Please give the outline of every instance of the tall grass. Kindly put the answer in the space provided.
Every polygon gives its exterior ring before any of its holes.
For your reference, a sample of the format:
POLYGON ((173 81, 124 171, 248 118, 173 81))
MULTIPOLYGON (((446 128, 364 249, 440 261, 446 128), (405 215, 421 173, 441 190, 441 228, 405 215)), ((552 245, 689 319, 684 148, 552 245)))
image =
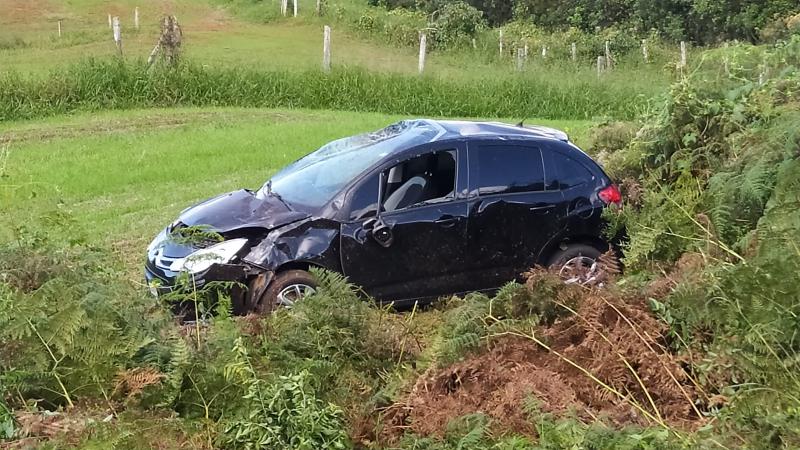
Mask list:
POLYGON ((569 77, 530 73, 500 77, 452 80, 439 77, 376 73, 353 69, 341 69, 328 74, 317 71, 279 71, 265 72, 236 68, 209 68, 189 63, 174 69, 157 68, 149 69, 142 62, 128 63, 112 60, 88 60, 39 78, 27 78, 14 73, 0 76, 0 120, 25 119, 81 110, 120 109, 144 107, 199 106, 284 107, 377 112, 408 115, 489 117, 536 117, 548 119, 581 119, 602 116, 611 116, 622 119, 633 118, 646 106, 648 98, 658 92, 657 86, 650 92, 638 92, 625 83, 612 77, 600 81, 588 73, 569 77))

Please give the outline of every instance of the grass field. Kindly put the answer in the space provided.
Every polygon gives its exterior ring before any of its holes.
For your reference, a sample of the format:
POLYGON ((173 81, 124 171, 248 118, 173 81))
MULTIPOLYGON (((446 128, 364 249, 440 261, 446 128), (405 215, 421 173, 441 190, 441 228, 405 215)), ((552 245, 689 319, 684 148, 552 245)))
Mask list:
MULTIPOLYGON (((88 242, 115 247, 122 251, 123 259, 135 270, 143 249, 156 232, 190 204, 213 195, 242 187, 257 188, 273 173, 284 165, 335 138, 379 128, 402 117, 389 115, 322 111, 249 109, 161 109, 56 117, 39 121, 0 123, 0 148, 7 149, 0 162, 0 196, 3 213, 0 222, 6 236, 9 229, 23 225, 56 210, 69 211, 79 229, 87 231, 88 242)), ((585 142, 590 121, 547 121, 528 119, 526 123, 539 123, 567 130, 578 144, 585 142)))
MULTIPOLYGON (((373 71, 413 74, 417 73, 417 52, 416 48, 391 46, 376 40, 357 36, 344 26, 336 25, 337 17, 310 18, 308 9, 301 10, 301 17, 274 20, 264 23, 241 19, 215 1, 185 0, 119 0, 112 2, 93 0, 73 0, 61 2, 38 0, 0 0, 0 73, 12 71, 28 75, 41 76, 54 69, 91 57, 104 58, 117 56, 108 22, 108 14, 117 15, 121 18, 125 60, 146 59, 157 39, 160 19, 164 14, 176 14, 182 26, 184 39, 183 48, 185 57, 194 62, 208 66, 244 67, 261 70, 298 70, 319 68, 321 64, 323 24, 333 24, 332 50, 334 66, 363 68, 373 71), (140 8, 141 29, 137 32, 132 25, 135 6, 140 8), (57 37, 57 20, 63 18, 63 37, 57 37)), ((462 51, 453 53, 431 52, 426 63, 426 73, 450 79, 464 79, 537 77, 572 82, 597 82, 592 58, 576 65, 565 61, 540 61, 534 58, 527 65, 524 73, 516 73, 512 57, 499 62, 481 52, 462 51)), ((631 91, 650 96, 664 91, 672 76, 658 64, 647 66, 632 65, 626 72, 613 72, 604 77, 603 83, 625 83, 631 91)), ((356 1, 346 1, 351 9, 356 1)), ((331 11, 337 2, 331 1, 331 11)))
MULTIPOLYGON (((64 2, 13 0, 0 0, 0 58, 0 72, 12 69, 28 73, 42 73, 58 66, 90 56, 100 57, 117 55, 107 21, 108 13, 121 18, 125 58, 146 58, 157 40, 160 18, 165 14, 175 14, 179 19, 184 33, 186 57, 209 64, 257 66, 262 69, 291 69, 319 67, 321 59, 322 27, 306 22, 290 21, 269 25, 260 25, 246 22, 233 17, 220 7, 202 1, 120 0, 111 3, 91 0, 75 0, 64 2), (135 31, 133 23, 134 9, 139 6, 141 30, 135 31), (63 36, 58 39, 57 22, 59 18, 63 19, 63 36)), ((416 60, 412 50, 389 50, 385 47, 354 38, 341 30, 336 30, 334 40, 336 46, 335 59, 338 64, 361 66, 376 70, 416 71, 416 60)))

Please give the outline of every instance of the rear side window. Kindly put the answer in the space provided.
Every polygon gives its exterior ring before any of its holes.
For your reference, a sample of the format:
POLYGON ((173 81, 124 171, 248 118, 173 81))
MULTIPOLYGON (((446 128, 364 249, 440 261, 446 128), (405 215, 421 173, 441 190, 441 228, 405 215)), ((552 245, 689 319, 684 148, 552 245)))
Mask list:
POLYGON ((536 147, 498 144, 500 145, 486 145, 478 147, 476 160, 478 177, 477 187, 479 194, 483 195, 503 193, 534 192, 545 190, 545 181, 544 166, 540 149, 536 147))
POLYGON ((584 184, 592 180, 594 176, 584 165, 567 156, 555 152, 554 156, 556 168, 558 175, 558 184, 561 189, 567 189, 584 184))

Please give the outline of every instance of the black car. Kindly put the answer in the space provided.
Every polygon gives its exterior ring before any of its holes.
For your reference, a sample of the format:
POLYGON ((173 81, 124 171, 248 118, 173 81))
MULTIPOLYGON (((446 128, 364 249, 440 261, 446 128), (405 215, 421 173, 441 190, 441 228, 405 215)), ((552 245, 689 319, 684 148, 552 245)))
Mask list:
POLYGON ((171 291, 180 272, 188 272, 198 287, 211 281, 235 281, 249 289, 234 289, 233 301, 236 312, 267 311, 278 305, 289 305, 316 287, 308 268, 318 267, 342 273, 372 297, 401 307, 441 296, 497 288, 537 264, 567 268, 588 267, 610 246, 602 237, 602 209, 620 202, 620 192, 597 164, 570 141, 565 133, 553 129, 482 122, 427 120, 405 120, 377 131, 337 140, 285 167, 256 192, 244 189, 224 194, 186 209, 177 220, 160 233, 147 249, 146 277, 155 294, 171 291), (174 238, 181 230, 203 226, 223 236, 223 243, 197 244, 174 238))

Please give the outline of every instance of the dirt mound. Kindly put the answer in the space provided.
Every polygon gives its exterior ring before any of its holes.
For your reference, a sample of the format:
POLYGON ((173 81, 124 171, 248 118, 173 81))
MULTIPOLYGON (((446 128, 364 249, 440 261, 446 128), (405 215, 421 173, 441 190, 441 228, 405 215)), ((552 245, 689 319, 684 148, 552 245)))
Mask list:
POLYGON ((547 328, 540 328, 530 337, 524 333, 508 333, 492 338, 487 352, 441 370, 430 370, 420 377, 404 402, 389 409, 384 416, 384 430, 397 433, 409 429, 423 435, 441 435, 451 419, 473 413, 482 413, 491 418, 495 428, 502 432, 511 431, 531 435, 536 434, 524 405, 532 399, 543 412, 560 414, 572 410, 584 421, 603 417, 610 424, 663 424, 693 429, 702 420, 693 405, 697 395, 694 385, 675 358, 663 346, 664 326, 650 314, 645 304, 639 300, 610 299, 598 292, 593 292, 584 298, 575 313, 547 328))

